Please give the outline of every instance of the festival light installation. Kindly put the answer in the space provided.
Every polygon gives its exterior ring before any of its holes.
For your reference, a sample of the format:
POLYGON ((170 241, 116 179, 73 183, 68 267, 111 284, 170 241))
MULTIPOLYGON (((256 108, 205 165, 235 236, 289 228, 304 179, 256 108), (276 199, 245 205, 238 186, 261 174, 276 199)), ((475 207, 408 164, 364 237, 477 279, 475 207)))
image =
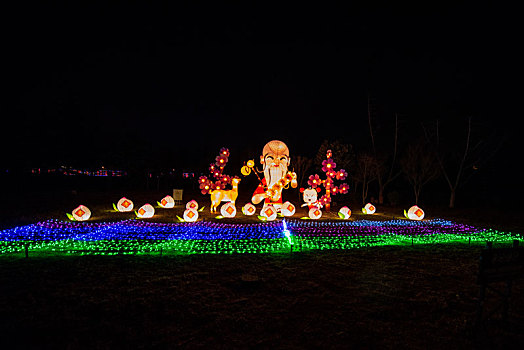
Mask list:
POLYGON ((198 210, 199 206, 198 202, 196 200, 192 200, 186 203, 186 209, 191 209, 198 210))
POLYGON ((156 203, 161 207, 166 209, 173 208, 174 208, 175 202, 172 196, 168 195, 167 195, 160 201, 156 203))
POLYGON ((303 188, 299 189, 303 196, 304 204, 301 206, 308 206, 309 211, 308 212, 309 218, 314 219, 319 219, 322 215, 321 209, 323 206, 323 202, 318 201, 318 193, 321 189, 318 187, 314 189, 312 188, 305 189, 303 188))
POLYGON ((231 218, 235 217, 236 213, 236 208, 234 203, 232 202, 228 202, 224 204, 223 204, 220 210, 221 214, 224 218, 231 218))
POLYGON ((86 206, 82 205, 79 206, 73 210, 71 216, 69 216, 70 219, 78 221, 85 221, 89 219, 91 215, 91 211, 86 206))
POLYGON ((133 210, 134 206, 133 201, 125 197, 123 197, 117 202, 116 207, 113 203, 113 208, 118 211, 121 212, 130 212, 133 210))
POLYGON ((410 207, 408 211, 406 212, 405 210, 404 213, 405 217, 412 220, 421 220, 423 219, 425 215, 424 211, 420 208, 418 206, 414 205, 415 206, 410 207))
POLYGON ((345 219, 346 220, 350 218, 351 216, 351 210, 346 206, 345 206, 341 208, 340 209, 338 213, 338 214, 341 219, 345 219))
POLYGON ((247 216, 254 215, 256 211, 256 207, 251 203, 246 203, 242 208, 242 213, 247 216))
POLYGON ((281 210, 282 215, 286 217, 289 217, 294 215, 296 210, 295 206, 290 202, 289 201, 285 201, 287 202, 283 203, 281 210))
POLYGON ((139 218, 149 218, 153 217, 155 212, 154 207, 150 204, 147 203, 140 207, 136 212, 136 216, 139 218))
POLYGON ((261 210, 260 212, 259 219, 265 221, 272 221, 276 219, 277 217, 277 211, 275 207, 271 204, 265 204, 261 210))
POLYGON ((362 207, 362 212, 365 214, 374 214, 376 212, 376 208, 373 204, 369 203, 367 203, 364 207, 363 209, 362 207))
POLYGON ((188 208, 184 211, 183 216, 183 220, 180 220, 180 217, 179 220, 181 221, 190 222, 194 222, 198 220, 199 214, 197 210, 193 208, 188 208))

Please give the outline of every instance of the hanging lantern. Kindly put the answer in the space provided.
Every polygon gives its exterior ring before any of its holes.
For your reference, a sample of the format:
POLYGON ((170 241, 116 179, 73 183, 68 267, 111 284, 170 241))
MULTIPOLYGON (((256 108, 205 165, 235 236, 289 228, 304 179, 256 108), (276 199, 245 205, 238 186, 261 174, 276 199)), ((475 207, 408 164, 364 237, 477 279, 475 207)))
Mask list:
POLYGON ((198 218, 199 215, 197 210, 195 209, 189 208, 191 209, 186 209, 183 214, 183 217, 184 221, 189 222, 195 222, 198 218))
POLYGON ((275 220, 277 216, 277 212, 273 205, 271 204, 265 204, 260 213, 260 216, 264 218, 265 218, 266 221, 271 221, 275 220))
POLYGON ((286 202, 282 204, 281 212, 284 216, 288 217, 294 215, 295 213, 296 208, 295 207, 291 202, 287 201, 286 202))
POLYGON ((117 210, 120 212, 128 212, 132 211, 134 206, 133 202, 125 197, 122 197, 117 203, 117 210))
POLYGON ((362 208, 363 213, 366 214, 374 214, 376 210, 375 206, 370 203, 367 203, 364 208, 362 208))
POLYGON ((256 208, 253 204, 249 203, 246 203, 242 208, 242 213, 245 215, 252 215, 256 212, 256 208))
POLYGON ((193 209, 198 210, 198 204, 196 200, 193 200, 189 201, 186 205, 186 209, 193 209))
POLYGON ((351 210, 347 207, 345 206, 340 209, 338 214, 340 218, 345 219, 349 219, 351 216, 351 210))
POLYGON ((159 202, 157 203, 163 208, 173 208, 175 204, 173 197, 169 195, 167 195, 159 202))
POLYGON ((405 210, 404 213, 406 217, 407 218, 413 220, 421 220, 423 219, 425 214, 423 210, 417 206, 415 205, 414 205, 406 212, 405 210))
POLYGON ((85 221, 89 219, 91 215, 91 211, 85 206, 83 205, 81 205, 72 211, 72 217, 77 221, 85 221))
POLYGON ((221 206, 221 215, 225 218, 231 218, 235 216, 236 214, 236 209, 235 205, 231 202, 228 202, 221 206))
POLYGON ((319 208, 315 207, 312 207, 309 211, 309 213, 308 214, 310 219, 318 219, 322 216, 322 212, 319 208))
POLYGON ((150 218, 154 216, 155 211, 153 206, 149 204, 146 204, 139 208, 139 209, 137 212, 137 217, 142 218, 150 218))

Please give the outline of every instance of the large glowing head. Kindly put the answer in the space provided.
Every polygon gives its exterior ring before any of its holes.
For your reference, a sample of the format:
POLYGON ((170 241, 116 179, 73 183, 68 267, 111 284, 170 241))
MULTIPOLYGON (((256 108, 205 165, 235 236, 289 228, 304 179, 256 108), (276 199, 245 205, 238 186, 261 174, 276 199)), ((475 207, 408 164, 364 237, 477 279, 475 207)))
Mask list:
POLYGON ((286 144, 281 141, 276 140, 272 140, 265 145, 260 158, 260 162, 263 166, 265 178, 268 186, 270 187, 279 180, 286 174, 290 163, 289 150, 286 144))

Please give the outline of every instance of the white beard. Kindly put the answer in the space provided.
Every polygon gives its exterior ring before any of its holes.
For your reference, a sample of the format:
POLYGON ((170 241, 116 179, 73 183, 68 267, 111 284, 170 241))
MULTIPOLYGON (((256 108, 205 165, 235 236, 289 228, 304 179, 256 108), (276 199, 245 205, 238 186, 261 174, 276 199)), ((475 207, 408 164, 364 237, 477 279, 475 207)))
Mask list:
POLYGON ((277 182, 286 174, 287 170, 287 166, 285 164, 281 164, 277 167, 273 166, 267 166, 264 170, 264 174, 268 188, 270 188, 277 182))

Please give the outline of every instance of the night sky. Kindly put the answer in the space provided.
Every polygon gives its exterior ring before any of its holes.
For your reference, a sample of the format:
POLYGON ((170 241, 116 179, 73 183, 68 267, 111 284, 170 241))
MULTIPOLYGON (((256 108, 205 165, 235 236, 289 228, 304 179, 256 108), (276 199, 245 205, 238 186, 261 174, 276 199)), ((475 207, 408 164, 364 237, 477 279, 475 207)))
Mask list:
POLYGON ((506 171, 513 169, 513 161, 522 159, 518 131, 512 124, 521 117, 510 106, 519 99, 514 86, 518 44, 514 9, 469 3, 420 7, 392 5, 370 9, 357 6, 335 7, 328 6, 294 7, 236 4, 188 6, 122 5, 78 1, 59 5, 25 3, 9 11, 3 24, 4 92, 2 138, 3 168, 62 165, 125 167, 134 162, 152 166, 190 168, 209 163, 221 147, 229 147, 233 155, 257 157, 266 141, 279 138, 288 144, 292 154, 313 157, 324 139, 339 139, 360 151, 369 150, 368 97, 372 98, 375 127, 384 132, 388 130, 396 112, 401 116, 404 140, 419 136, 406 126, 438 119, 451 125, 471 117, 477 125, 496 132, 507 140, 498 156, 506 171))

